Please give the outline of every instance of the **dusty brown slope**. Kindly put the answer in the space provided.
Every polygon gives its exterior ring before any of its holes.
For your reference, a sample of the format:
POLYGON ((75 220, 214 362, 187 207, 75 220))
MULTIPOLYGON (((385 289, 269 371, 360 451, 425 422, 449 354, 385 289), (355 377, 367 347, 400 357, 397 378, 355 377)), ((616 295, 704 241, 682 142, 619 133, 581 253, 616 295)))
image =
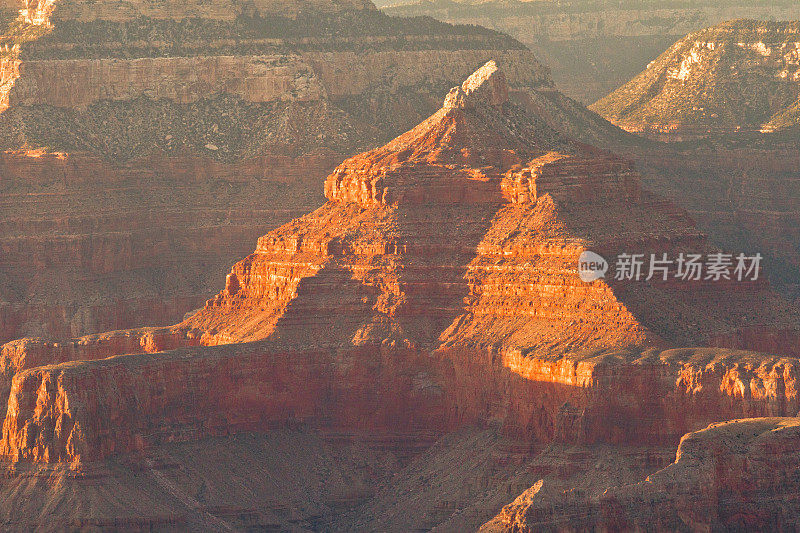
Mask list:
POLYGON ((652 474, 642 482, 619 486, 607 485, 605 492, 588 493, 574 490, 560 490, 557 484, 540 481, 503 509, 499 515, 479 529, 482 533, 550 531, 619 530, 675 531, 728 530, 794 530, 800 525, 798 510, 798 487, 800 483, 800 464, 796 451, 800 434, 800 418, 760 418, 716 424, 683 437, 674 463, 652 474))

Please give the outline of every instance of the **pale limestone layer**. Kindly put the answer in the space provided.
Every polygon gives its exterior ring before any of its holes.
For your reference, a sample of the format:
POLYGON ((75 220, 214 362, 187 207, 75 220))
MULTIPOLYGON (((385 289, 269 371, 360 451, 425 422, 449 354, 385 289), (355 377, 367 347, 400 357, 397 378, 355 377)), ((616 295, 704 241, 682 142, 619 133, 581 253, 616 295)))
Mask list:
POLYGON ((179 103, 189 103, 216 93, 233 94, 251 102, 284 101, 311 101, 324 99, 326 91, 308 65, 298 58, 289 59, 279 56, 219 56, 211 57, 140 58, 128 61, 113 59, 46 60, 22 63, 20 76, 10 94, 10 106, 46 104, 62 107, 86 106, 97 100, 123 100, 144 96, 155 99, 166 98, 179 103))
POLYGON ((484 62, 494 58, 505 68, 512 86, 542 87, 550 85, 548 73, 528 51, 464 50, 458 51, 318 52, 293 55, 144 58, 131 60, 107 59, 45 60, 22 62, 20 76, 10 93, 10 105, 30 105, 45 104, 63 107, 81 107, 99 100, 125 100, 143 96, 154 98, 167 98, 180 103, 188 103, 219 93, 233 94, 251 102, 288 101, 316 101, 331 97, 358 95, 370 90, 378 79, 385 90, 393 92, 401 88, 427 83, 440 83, 465 77, 484 62))

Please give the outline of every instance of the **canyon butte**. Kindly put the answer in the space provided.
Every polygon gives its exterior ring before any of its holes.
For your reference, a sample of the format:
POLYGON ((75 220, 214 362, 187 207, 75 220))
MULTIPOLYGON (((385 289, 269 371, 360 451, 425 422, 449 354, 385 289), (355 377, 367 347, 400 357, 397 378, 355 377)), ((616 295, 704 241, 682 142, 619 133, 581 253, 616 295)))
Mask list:
POLYGON ((2 3, 0 50, 0 297, 0 343, 27 335, 60 338, 144 325, 163 325, 177 322, 215 293, 230 265, 248 253, 260 235, 321 205, 325 198, 317 185, 342 159, 385 142, 420 122, 439 107, 442 94, 492 57, 504 61, 512 97, 540 111, 553 124, 590 143, 622 138, 623 132, 556 91, 548 71, 523 45, 507 36, 483 28, 447 25, 428 18, 403 19, 386 16, 368 2, 290 2, 221 0, 210 2, 25 1, 7 0, 2 3))
POLYGON ((160 529, 415 530, 463 531, 792 529, 799 526, 798 409, 798 312, 762 278, 746 281, 580 280, 577 259, 588 249, 610 257, 623 253, 719 253, 682 208, 641 188, 640 177, 625 159, 567 136, 530 108, 512 100, 506 73, 491 60, 448 93, 439 111, 387 144, 344 161, 324 179, 325 205, 260 237, 256 251, 232 267, 221 292, 176 326, 116 331, 67 340, 23 339, 2 346, 2 396, 8 404, 0 448, 7 471, 0 483, 0 519, 7 530, 43 527, 160 529))

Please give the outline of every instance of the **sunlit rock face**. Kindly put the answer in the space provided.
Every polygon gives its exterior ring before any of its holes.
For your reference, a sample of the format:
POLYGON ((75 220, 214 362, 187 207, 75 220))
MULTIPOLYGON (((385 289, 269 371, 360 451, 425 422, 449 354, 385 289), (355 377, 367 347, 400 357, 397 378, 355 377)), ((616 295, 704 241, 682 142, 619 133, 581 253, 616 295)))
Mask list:
POLYGON ((194 439, 299 422, 318 427, 386 433, 437 433, 489 421, 519 439, 579 443, 676 443, 680 436, 715 421, 744 416, 781 416, 797 412, 796 314, 762 281, 707 282, 580 280, 577 259, 588 249, 609 257, 625 251, 706 253, 714 250, 684 212, 639 187, 639 177, 625 160, 567 138, 529 110, 509 100, 506 74, 491 60, 449 93, 440 109, 420 125, 385 145, 342 162, 325 180, 326 205, 261 237, 255 252, 232 267, 223 290, 196 313, 177 326, 114 332, 61 342, 23 340, 2 347, 8 413, 3 426, 2 454, 17 462, 99 461, 113 454, 140 451, 165 441, 194 439), (721 348, 668 349, 680 346, 711 345, 721 348), (733 348, 767 351, 785 356, 769 356, 733 348))
POLYGON ((342 159, 385 142, 415 125, 440 107, 442 94, 492 57, 503 61, 512 97, 548 111, 549 121, 594 139, 619 136, 621 132, 555 91, 547 69, 517 41, 486 29, 456 27, 429 20, 390 19, 369 4, 341 2, 96 2, 4 2, 0 48, 0 155, 2 218, 0 226, 0 342, 26 336, 62 338, 122 328, 171 324, 198 307, 217 290, 229 265, 247 255, 260 235, 321 205, 325 199, 318 184, 342 159))
POLYGON ((773 132, 797 127, 800 115, 800 26, 795 22, 762 22, 750 20, 736 20, 690 34, 678 42, 654 61, 638 76, 592 106, 595 111, 629 131, 667 134, 678 139, 711 133, 728 133, 754 131, 773 132))

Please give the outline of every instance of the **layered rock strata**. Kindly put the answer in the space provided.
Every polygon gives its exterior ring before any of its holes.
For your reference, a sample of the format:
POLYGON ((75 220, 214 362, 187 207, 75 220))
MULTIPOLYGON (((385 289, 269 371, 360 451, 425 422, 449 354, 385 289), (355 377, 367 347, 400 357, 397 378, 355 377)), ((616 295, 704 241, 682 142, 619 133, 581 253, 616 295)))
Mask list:
POLYGON ((800 218, 800 156, 796 149, 796 142, 788 136, 781 142, 774 142, 771 135, 761 135, 760 142, 728 145, 722 140, 706 144, 663 147, 663 149, 628 153, 643 171, 645 186, 671 199, 686 209, 701 228, 723 247, 737 247, 762 254, 774 287, 791 300, 800 303, 800 256, 798 226, 800 218))
POLYGON ((324 202, 320 189, 313 186, 347 156, 388 140, 418 123, 438 107, 441 94, 491 57, 504 62, 513 96, 542 111, 549 121, 593 138, 619 138, 622 133, 556 91, 547 71, 519 42, 487 29, 449 26, 432 20, 393 19, 362 3, 181 2, 177 3, 45 1, 6 4, 0 41, 0 200, 0 343, 23 336, 62 338, 121 328, 170 324, 202 305, 223 279, 228 266, 250 251, 257 237, 324 202))
POLYGON ((471 424, 497 422, 507 433, 544 441, 669 443, 712 422, 744 416, 783 416, 797 413, 797 313, 762 280, 735 282, 580 281, 577 270, 578 256, 590 248, 611 257, 621 252, 715 252, 682 210, 640 188, 639 178, 626 161, 563 136, 542 119, 509 100, 505 74, 491 61, 448 94, 443 107, 426 121, 384 146, 343 162, 325 181, 327 205, 261 237, 256 252, 234 266, 222 291, 195 314, 174 328, 115 333, 66 343, 29 341, 7 345, 8 412, 3 428, 2 454, 16 461, 85 461, 145 449, 160 442, 192 439, 301 421, 312 426, 410 433, 441 432, 471 424), (668 346, 700 344, 783 353, 785 358, 719 348, 668 350, 668 346))

